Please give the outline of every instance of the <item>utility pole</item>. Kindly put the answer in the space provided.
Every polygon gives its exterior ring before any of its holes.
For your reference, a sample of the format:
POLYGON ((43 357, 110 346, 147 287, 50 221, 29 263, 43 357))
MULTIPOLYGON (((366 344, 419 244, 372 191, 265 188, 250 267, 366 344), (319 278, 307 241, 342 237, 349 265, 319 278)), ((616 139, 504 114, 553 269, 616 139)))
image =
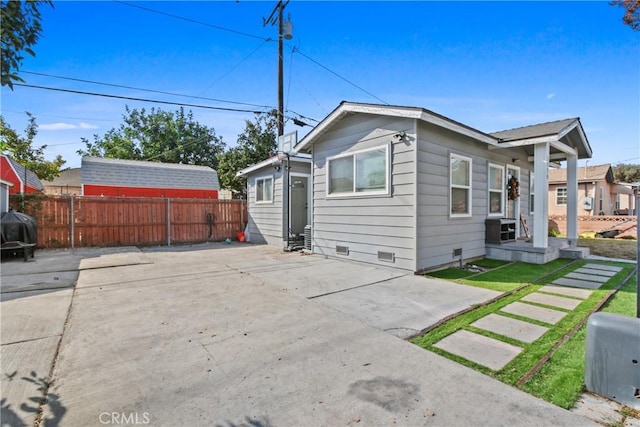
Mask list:
POLYGON ((283 70, 283 38, 291 39, 291 24, 287 21, 287 31, 285 34, 285 23, 283 20, 284 10, 290 1, 279 0, 270 15, 267 19, 263 18, 263 27, 268 24, 275 25, 276 21, 278 25, 278 101, 277 120, 278 136, 282 136, 284 133, 284 119, 283 70))

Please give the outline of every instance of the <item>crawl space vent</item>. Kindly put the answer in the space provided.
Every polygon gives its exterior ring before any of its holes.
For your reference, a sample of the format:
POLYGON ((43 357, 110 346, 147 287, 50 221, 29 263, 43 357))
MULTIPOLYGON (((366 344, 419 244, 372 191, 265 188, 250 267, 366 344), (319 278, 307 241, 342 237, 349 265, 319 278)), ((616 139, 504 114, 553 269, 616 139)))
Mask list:
POLYGON ((379 261, 390 262, 394 263, 395 261, 395 254, 391 252, 386 252, 378 251, 378 259, 379 261))
POLYGON ((337 255, 341 255, 348 256, 349 254, 349 248, 348 246, 344 246, 336 245, 336 253, 337 255))

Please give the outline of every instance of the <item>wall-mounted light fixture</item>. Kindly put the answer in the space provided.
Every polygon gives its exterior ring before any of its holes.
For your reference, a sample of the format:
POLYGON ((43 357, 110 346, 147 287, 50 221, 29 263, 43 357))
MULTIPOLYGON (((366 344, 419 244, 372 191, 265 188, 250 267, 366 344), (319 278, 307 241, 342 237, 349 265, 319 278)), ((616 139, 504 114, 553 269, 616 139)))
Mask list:
POLYGON ((519 159, 517 158, 512 158, 512 163, 516 164, 517 162, 518 164, 519 159))
POLYGON ((393 137, 397 139, 399 141, 404 141, 407 136, 406 132, 404 130, 393 135, 393 137))

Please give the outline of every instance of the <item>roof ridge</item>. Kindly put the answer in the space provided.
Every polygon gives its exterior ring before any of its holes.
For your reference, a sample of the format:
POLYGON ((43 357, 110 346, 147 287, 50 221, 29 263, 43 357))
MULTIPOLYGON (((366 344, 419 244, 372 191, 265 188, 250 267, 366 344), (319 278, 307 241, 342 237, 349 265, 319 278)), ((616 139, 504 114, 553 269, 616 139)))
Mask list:
POLYGON ((533 124, 522 126, 515 127, 507 129, 503 129, 498 131, 490 132, 491 135, 498 133, 506 132, 516 130, 528 128, 538 126, 542 126, 560 122, 567 121, 579 120, 579 117, 569 117, 571 118, 566 118, 562 119, 554 120, 533 124))

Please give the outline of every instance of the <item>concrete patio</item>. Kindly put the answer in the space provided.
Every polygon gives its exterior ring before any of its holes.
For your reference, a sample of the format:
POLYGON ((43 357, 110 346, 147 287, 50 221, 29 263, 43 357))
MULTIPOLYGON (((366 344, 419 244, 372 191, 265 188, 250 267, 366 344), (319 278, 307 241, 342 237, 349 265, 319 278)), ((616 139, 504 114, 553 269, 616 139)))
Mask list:
POLYGON ((210 244, 201 246, 140 250, 132 248, 69 259, 70 267, 60 268, 61 259, 50 261, 46 252, 37 253, 35 263, 8 262, 2 264, 3 421, 9 413, 28 426, 34 423, 39 387, 53 374, 48 403, 42 408, 45 425, 103 425, 106 417, 113 423, 113 415, 154 425, 258 425, 263 426, 354 425, 591 425, 590 420, 559 408, 397 338, 413 334, 446 316, 494 297, 498 293, 419 277, 394 270, 291 253, 286 254, 267 246, 210 244), (37 275, 31 289, 25 280, 14 286, 14 281, 26 274, 55 274, 40 265, 79 272, 76 286, 48 286, 56 280, 37 275), (26 354, 38 354, 38 360, 24 359, 26 354), (58 299, 56 305, 43 298, 58 299))

